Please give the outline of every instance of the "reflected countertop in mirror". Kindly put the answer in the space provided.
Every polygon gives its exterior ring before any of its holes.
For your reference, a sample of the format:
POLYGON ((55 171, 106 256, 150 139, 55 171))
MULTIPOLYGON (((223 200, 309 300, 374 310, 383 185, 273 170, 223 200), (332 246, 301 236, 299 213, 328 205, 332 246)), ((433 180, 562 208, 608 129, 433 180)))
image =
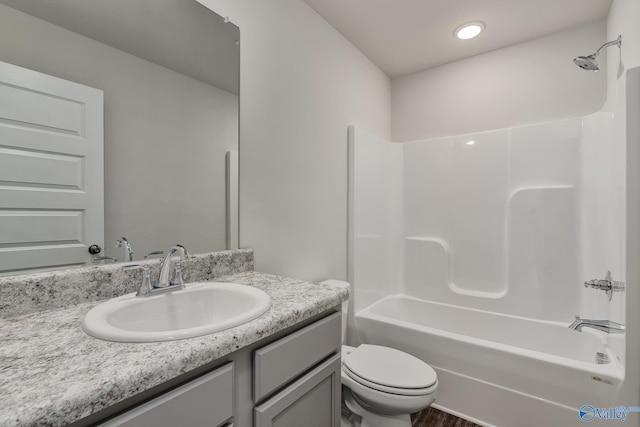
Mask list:
MULTIPOLYGON (((68 245, 100 245, 100 255, 124 260, 124 249, 116 247, 116 240, 125 235, 131 244, 136 261, 152 251, 164 251, 173 244, 182 243, 193 253, 223 250, 237 246, 237 166, 239 146, 239 28, 193 0, 0 0, 0 61, 98 90, 103 93, 104 233, 101 241, 82 241, 84 236, 52 238, 35 234, 33 225, 21 228, 18 215, 53 211, 80 210, 76 207, 19 206, 2 202, 19 189, 33 191, 39 190, 38 185, 12 181, 10 177, 0 177, 0 228, 11 229, 12 240, 0 240, 0 254, 14 254, 18 247, 29 261, 29 252, 68 245), (3 218, 12 218, 3 224, 3 218)), ((13 267, 0 259, 0 274, 29 272, 28 263, 13 267)), ((20 130, 25 124, 2 115, 0 124, 20 130)), ((0 146, 19 154, 8 137, 0 131, 0 146)), ((69 268, 75 264, 50 261, 50 268, 69 268)), ((40 150, 27 150, 30 157, 50 152, 40 150)), ((89 175, 99 171, 86 170, 89 175)), ((50 129, 35 129, 46 133, 50 129)), ((58 194, 66 189, 55 189, 58 194)))

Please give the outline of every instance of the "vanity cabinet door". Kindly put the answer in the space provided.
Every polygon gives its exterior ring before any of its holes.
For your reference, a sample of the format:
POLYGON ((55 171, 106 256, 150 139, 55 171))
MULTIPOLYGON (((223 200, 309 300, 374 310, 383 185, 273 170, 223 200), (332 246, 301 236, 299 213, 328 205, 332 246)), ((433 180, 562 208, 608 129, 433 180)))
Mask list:
POLYGON ((340 427, 341 384, 341 360, 340 353, 337 353, 265 402, 254 409, 254 427, 340 427))
POLYGON ((100 427, 167 427, 172 426, 205 427, 216 427, 222 425, 231 419, 233 415, 233 397, 234 393, 233 382, 233 362, 226 365, 163 394, 112 419, 100 425, 100 427))
POLYGON ((258 403, 269 395, 307 371, 330 355, 340 351, 341 344, 341 312, 330 315, 273 343, 254 351, 253 386, 253 395, 254 403, 258 403))

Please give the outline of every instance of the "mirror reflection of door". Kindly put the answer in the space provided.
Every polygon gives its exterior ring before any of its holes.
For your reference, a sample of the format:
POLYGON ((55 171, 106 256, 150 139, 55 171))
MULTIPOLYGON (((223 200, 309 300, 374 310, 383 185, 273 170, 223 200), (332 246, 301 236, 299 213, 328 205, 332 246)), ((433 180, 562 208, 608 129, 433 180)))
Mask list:
MULTIPOLYGON (((237 165, 232 174, 225 176, 225 155, 239 151, 239 69, 240 35, 238 27, 193 0, 0 0, 0 61, 98 89, 104 92, 104 242, 100 256, 116 257, 123 262, 125 255, 123 249, 116 247, 116 240, 123 236, 131 243, 135 261, 143 260, 145 254, 162 251, 177 243, 185 245, 191 253, 211 252, 237 247, 238 224, 237 191, 237 165)), ((42 236, 39 242, 50 238, 42 236)))
POLYGON ((0 274, 5 274, 88 264, 91 257, 88 248, 91 244, 103 245, 103 187, 103 92, 99 90, 0 61, 0 274))

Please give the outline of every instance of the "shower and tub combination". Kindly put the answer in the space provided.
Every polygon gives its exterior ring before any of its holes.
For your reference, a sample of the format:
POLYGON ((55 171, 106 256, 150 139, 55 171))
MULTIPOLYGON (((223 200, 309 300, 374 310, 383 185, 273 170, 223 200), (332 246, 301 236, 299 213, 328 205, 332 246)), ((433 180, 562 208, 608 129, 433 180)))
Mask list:
POLYGON ((434 406, 487 426, 580 425, 579 407, 612 407, 620 400, 619 387, 624 378, 625 352, 625 153, 624 116, 602 112, 588 116, 479 133, 398 144, 391 143, 353 125, 349 130, 349 278, 355 287, 349 331, 351 344, 369 343, 394 347, 424 360, 436 370, 440 385, 434 406), (597 323, 586 319, 608 320, 597 323))

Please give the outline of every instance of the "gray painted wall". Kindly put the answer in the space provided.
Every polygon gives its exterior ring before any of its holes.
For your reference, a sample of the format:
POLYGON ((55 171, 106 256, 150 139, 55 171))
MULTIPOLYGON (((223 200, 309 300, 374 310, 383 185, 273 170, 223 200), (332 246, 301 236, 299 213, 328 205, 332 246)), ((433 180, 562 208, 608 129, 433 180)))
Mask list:
POLYGON ((301 0, 198 0, 241 28, 241 65, 240 246, 255 249, 256 270, 311 280, 330 278, 347 279, 347 126, 357 124, 385 137, 390 138, 390 79, 301 0))

